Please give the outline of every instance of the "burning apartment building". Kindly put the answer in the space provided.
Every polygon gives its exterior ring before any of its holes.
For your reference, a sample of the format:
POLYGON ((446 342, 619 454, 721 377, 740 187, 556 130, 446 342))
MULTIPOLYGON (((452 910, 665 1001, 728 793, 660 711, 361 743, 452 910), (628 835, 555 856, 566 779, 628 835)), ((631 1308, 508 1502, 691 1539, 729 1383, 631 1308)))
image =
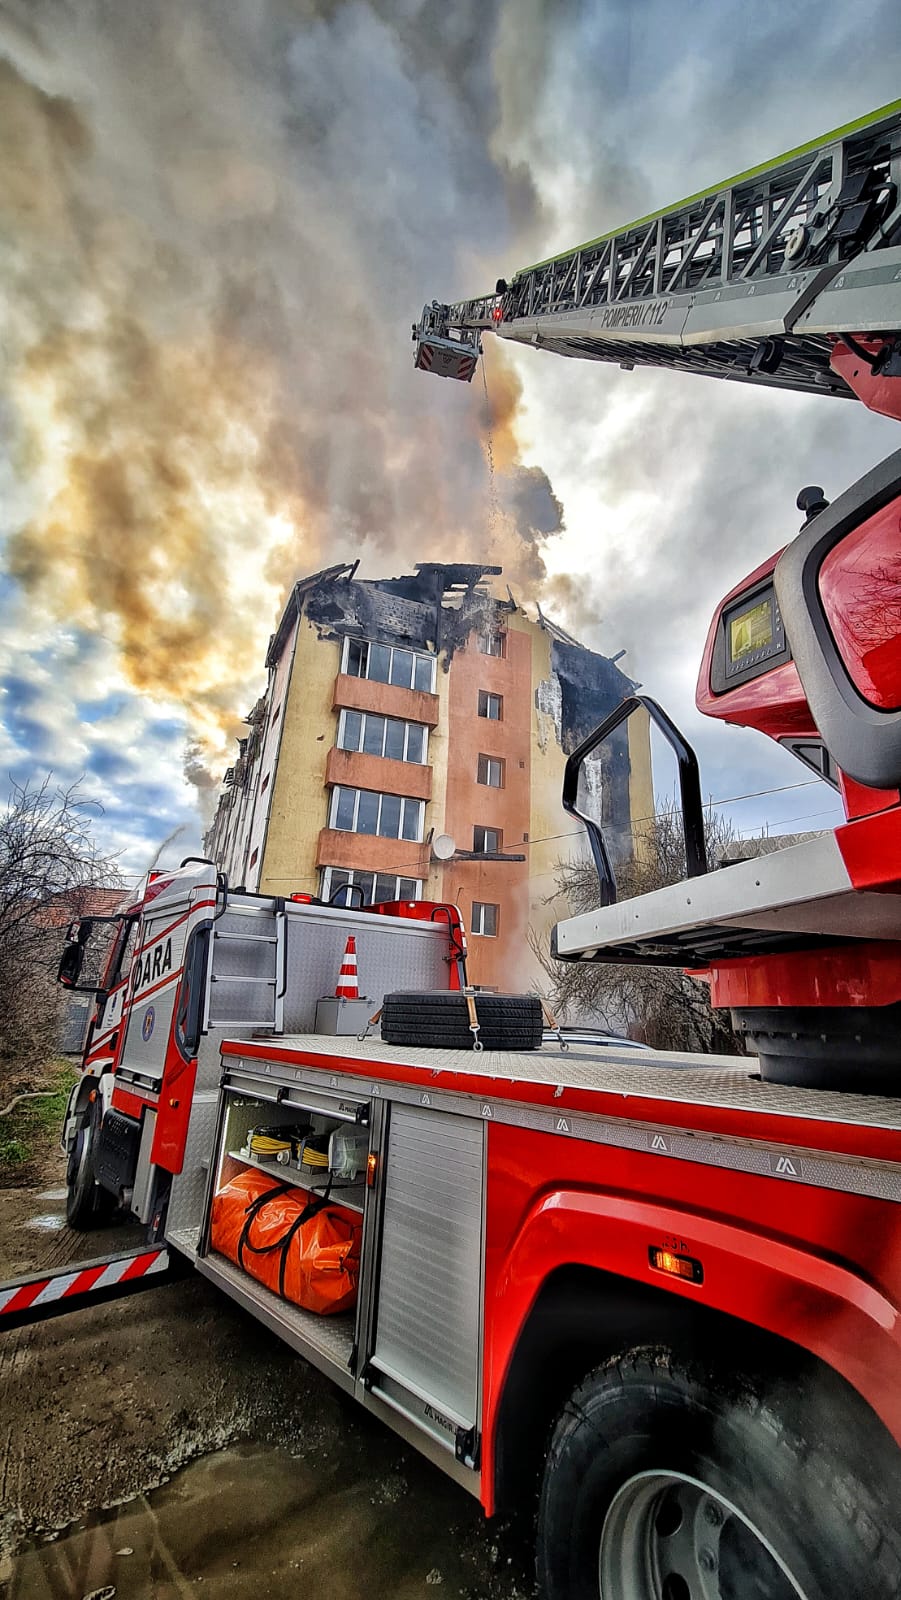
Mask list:
MULTIPOLYGON (((523 982, 527 932, 554 921, 555 864, 583 846, 579 827, 562 809, 560 798, 565 757, 635 686, 614 662, 582 646, 540 612, 532 619, 509 592, 501 599, 489 583, 502 577, 501 568, 466 564, 417 564, 414 574, 388 579, 360 579, 356 563, 323 570, 295 583, 267 653, 268 688, 249 714, 237 761, 226 773, 206 848, 236 886, 283 897, 300 891, 356 905, 416 897, 458 904, 470 935, 470 979, 483 987, 509 988, 523 982)), ((620 735, 611 770, 607 813, 628 832, 630 819, 654 811, 647 720, 634 717, 620 735)))

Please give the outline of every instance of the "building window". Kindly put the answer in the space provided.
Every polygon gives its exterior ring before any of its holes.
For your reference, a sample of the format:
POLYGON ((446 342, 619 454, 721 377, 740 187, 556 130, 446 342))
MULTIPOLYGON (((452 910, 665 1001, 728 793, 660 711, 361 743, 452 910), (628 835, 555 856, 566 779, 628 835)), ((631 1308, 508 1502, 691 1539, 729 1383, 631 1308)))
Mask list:
POLYGON ((481 784, 497 788, 504 788, 504 775, 505 763, 502 759, 480 754, 478 760, 477 781, 481 784))
POLYGON ((414 878, 362 871, 357 869, 348 870, 329 867, 322 870, 320 890, 321 898, 341 906, 378 904, 402 900, 419 900, 422 896, 423 882, 414 878))
POLYGON ((495 854, 501 851, 502 845, 502 831, 495 828, 476 826, 473 831, 473 853, 495 854))
POLYGON ((478 715, 486 719, 500 721, 503 717, 503 697, 480 689, 478 696, 478 715))
POLYGON ((386 646, 375 642, 345 637, 341 671, 348 675, 401 687, 434 693, 435 657, 403 648, 386 646))
POLYGON ((471 920, 471 934, 490 937, 496 937, 497 933, 498 915, 499 908, 496 904, 473 902, 471 920))
POLYGON ((399 719, 344 709, 339 717, 338 748, 351 751, 360 751, 382 757, 417 764, 425 764, 427 760, 427 729, 423 724, 406 722, 399 719))
POLYGON ((339 785, 332 790, 329 825, 333 829, 387 838, 402 839, 418 843, 423 839, 424 801, 339 785))
POLYGON ((479 635, 479 649, 482 654, 503 658, 506 654, 506 632, 495 631, 479 635))

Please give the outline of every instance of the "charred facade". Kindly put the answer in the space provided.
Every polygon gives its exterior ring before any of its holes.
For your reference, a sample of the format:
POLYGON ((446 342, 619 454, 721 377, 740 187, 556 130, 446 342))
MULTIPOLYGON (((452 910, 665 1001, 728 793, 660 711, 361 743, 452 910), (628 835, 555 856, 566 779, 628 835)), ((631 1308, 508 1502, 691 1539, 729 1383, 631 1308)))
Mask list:
MULTIPOLYGON (((267 652, 267 689, 250 712, 235 764, 227 772, 205 848, 236 885, 280 895, 305 893, 359 903, 400 898, 451 900, 460 905, 471 935, 471 969, 475 982, 502 990, 523 982, 527 929, 552 920, 556 862, 581 847, 581 837, 560 804, 563 763, 574 746, 635 687, 610 659, 585 648, 540 612, 532 617, 510 592, 496 593, 501 568, 471 564, 419 564, 413 573, 385 579, 360 579, 356 563, 327 569, 296 582, 267 652)), ((604 804, 623 824, 650 800, 650 763, 646 727, 624 735, 609 757, 604 804)))

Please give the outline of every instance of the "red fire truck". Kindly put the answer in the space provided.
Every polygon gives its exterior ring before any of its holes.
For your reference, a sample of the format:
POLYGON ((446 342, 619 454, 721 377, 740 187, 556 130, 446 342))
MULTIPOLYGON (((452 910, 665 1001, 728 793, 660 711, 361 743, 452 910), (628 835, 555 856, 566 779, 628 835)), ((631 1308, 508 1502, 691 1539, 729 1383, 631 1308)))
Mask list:
MULTIPOLYGON (((701 668, 697 703, 711 716, 764 731, 841 792, 843 825, 771 856, 708 870, 696 760, 679 732, 656 704, 636 695, 568 758, 563 804, 584 823, 599 875, 599 908, 557 926, 559 959, 678 965, 709 984, 714 1005, 729 1007, 753 1054, 713 1059, 538 1041, 532 1008, 465 994, 464 939, 454 908, 417 904, 351 909, 236 892, 204 861, 156 876, 119 920, 65 1134, 72 1222, 85 1227, 110 1203, 128 1207, 149 1228, 146 1248, 125 1258, 0 1288, 0 1325, 140 1283, 177 1254, 478 1497, 486 1512, 536 1512, 539 1585, 545 1600, 817 1600, 901 1594, 901 1082, 901 450, 828 505, 819 489, 799 496, 805 524, 780 553, 734 586, 714 615, 701 668), (679 763, 687 879, 633 901, 616 899, 616 858, 591 805, 605 743, 638 708, 654 721, 679 763), (352 932, 370 1010, 384 1004, 381 1031, 321 1020, 352 932), (333 1273, 329 1315, 306 1304, 289 1247, 330 1210, 339 1215, 318 1259, 333 1273), (270 1200, 292 1218, 269 1244, 253 1231, 270 1200)), ((740 178, 518 275, 481 301, 429 306, 415 332, 418 367, 467 380, 484 331, 578 357, 670 367, 852 400, 901 418, 901 103, 740 178)), ((62 971, 74 983, 91 929, 74 928, 62 971)))

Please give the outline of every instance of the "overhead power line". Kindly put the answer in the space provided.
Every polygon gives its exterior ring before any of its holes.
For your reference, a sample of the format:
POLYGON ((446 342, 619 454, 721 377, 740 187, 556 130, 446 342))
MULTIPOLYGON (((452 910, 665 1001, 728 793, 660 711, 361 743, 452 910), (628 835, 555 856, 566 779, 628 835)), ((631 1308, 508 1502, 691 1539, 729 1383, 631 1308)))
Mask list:
MULTIPOLYGON (((821 785, 823 780, 814 778, 794 783, 770 787, 733 796, 710 798, 703 803, 704 809, 740 803, 749 800, 821 785)), ((522 848, 530 848, 535 845, 581 836, 581 828, 576 828, 522 842, 522 848)), ((317 874, 299 874, 270 881, 295 885, 299 883, 315 883, 317 874)), ((399 864, 395 869, 395 875, 400 876, 419 867, 421 863, 417 860, 399 864)), ((804 820, 831 814, 824 811, 793 818, 779 819, 779 823, 804 820)), ((655 821, 657 813, 651 813, 630 819, 634 823, 655 821)), ((147 874, 127 872, 121 875, 137 882, 147 874)), ((679 814, 682 808, 676 808, 675 814, 679 814)))

